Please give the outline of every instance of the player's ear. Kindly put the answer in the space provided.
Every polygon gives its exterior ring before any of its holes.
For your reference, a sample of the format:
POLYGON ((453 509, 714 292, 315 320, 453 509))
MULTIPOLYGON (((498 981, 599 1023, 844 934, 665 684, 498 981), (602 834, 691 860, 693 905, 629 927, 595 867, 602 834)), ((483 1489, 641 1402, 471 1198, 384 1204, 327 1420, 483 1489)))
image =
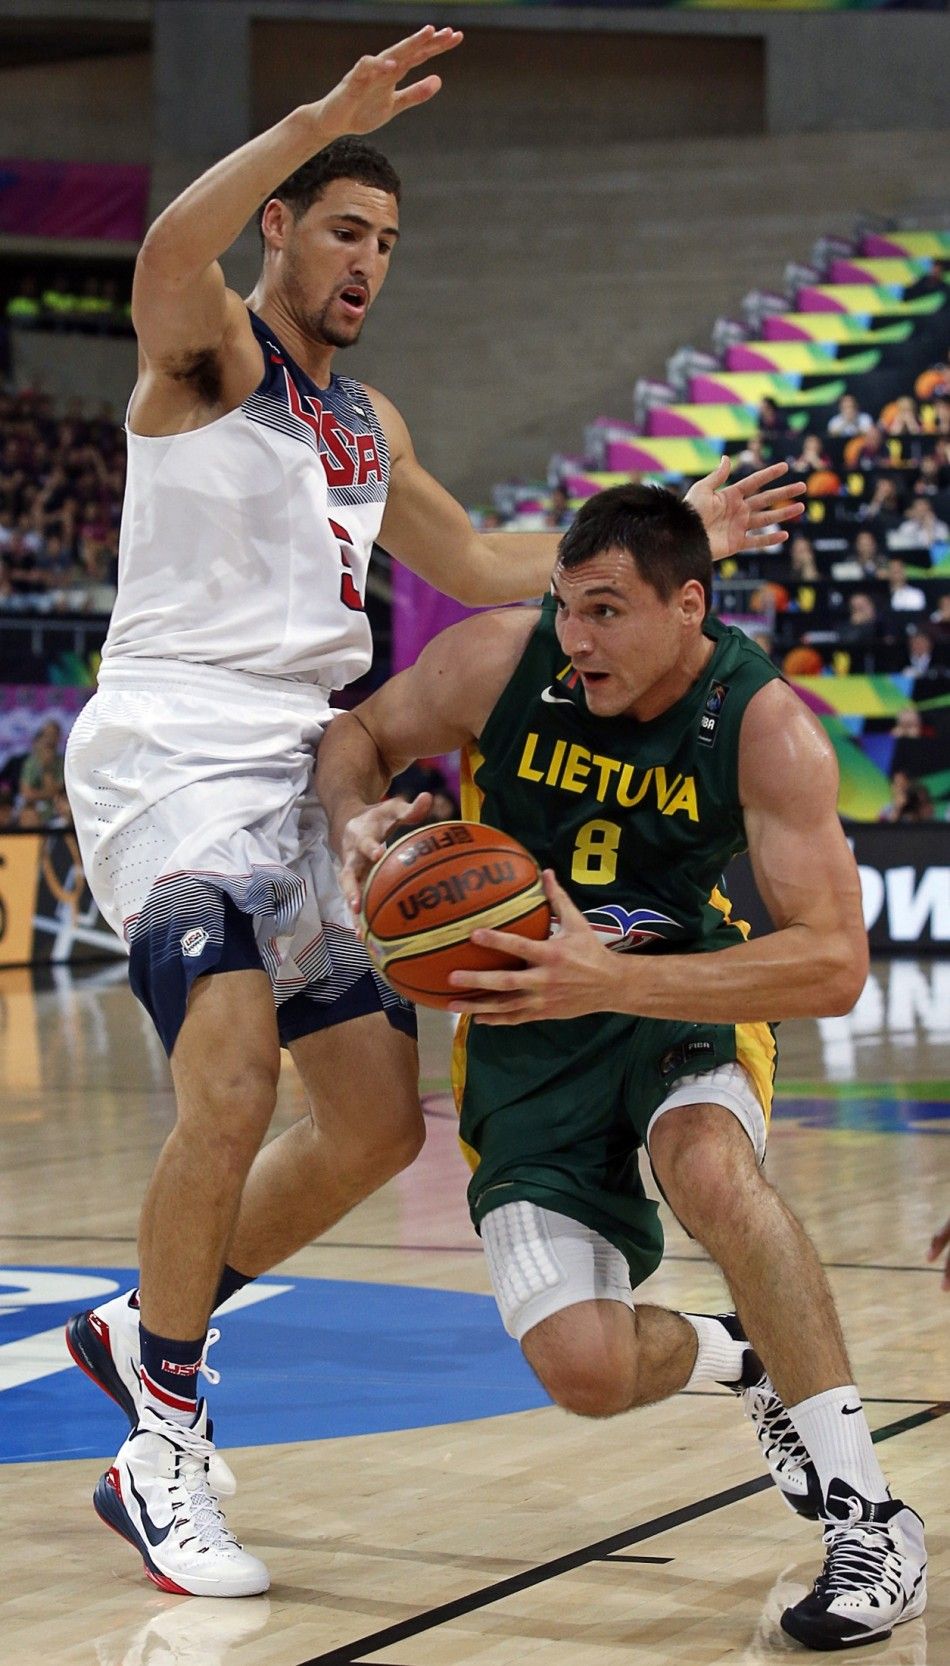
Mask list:
POLYGON ((266 247, 281 248, 286 241, 288 228, 293 218, 290 208, 278 198, 271 198, 264 206, 261 219, 261 229, 266 247))
POLYGON ((679 602, 682 613, 684 623, 690 624, 701 622, 706 612, 706 602, 703 588, 699 581, 691 579, 684 584, 680 592, 679 602))

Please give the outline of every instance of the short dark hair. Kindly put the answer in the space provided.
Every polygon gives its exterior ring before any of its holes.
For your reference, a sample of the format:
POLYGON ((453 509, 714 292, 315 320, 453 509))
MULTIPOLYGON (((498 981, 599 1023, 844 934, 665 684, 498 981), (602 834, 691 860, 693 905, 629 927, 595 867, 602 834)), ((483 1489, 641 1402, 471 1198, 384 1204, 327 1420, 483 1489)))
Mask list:
POLYGON ((603 491, 586 501, 559 543, 557 563, 569 570, 613 547, 629 553, 642 579, 654 589, 662 601, 667 601, 688 580, 697 580, 703 587, 707 613, 712 602, 712 556, 705 528, 697 511, 666 488, 626 483, 603 491))
POLYGON ((261 206, 258 215, 258 227, 263 241, 262 219, 267 202, 276 199, 286 203, 291 209, 295 220, 299 220, 335 179, 345 178, 389 192, 399 204, 401 193, 401 181, 393 166, 383 154, 357 137, 345 136, 335 140, 299 167, 272 192, 261 206))

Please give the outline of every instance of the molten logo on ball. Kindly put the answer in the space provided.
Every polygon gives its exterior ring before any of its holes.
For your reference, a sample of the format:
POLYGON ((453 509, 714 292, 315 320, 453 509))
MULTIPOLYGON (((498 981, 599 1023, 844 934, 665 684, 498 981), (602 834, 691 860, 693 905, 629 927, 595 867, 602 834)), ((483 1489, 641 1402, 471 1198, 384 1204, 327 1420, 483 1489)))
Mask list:
POLYGON ((432 884, 427 885, 398 901, 399 913, 407 923, 414 921, 422 910, 430 910, 442 904, 462 903, 470 896, 488 887, 499 886, 516 880, 515 868, 510 861, 500 861, 468 869, 432 884))

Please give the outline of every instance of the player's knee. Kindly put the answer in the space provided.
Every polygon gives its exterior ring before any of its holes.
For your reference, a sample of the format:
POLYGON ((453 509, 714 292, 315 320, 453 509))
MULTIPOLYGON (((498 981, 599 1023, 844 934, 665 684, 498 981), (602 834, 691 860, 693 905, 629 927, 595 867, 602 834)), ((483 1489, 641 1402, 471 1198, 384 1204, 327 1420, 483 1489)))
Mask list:
POLYGON ((206 1150, 208 1160, 218 1169, 246 1173, 260 1145, 274 1112, 279 1068, 279 1057, 274 1065, 265 1059, 247 1061, 233 1068, 225 1059, 218 1071, 208 1074, 203 1081, 190 1080, 179 1098, 179 1125, 186 1137, 206 1150))
POLYGON ((576 1415, 594 1418, 611 1417, 629 1409, 634 1400, 635 1358, 635 1331, 630 1310, 619 1303, 584 1303, 557 1313, 528 1331, 520 1343, 526 1359, 556 1404, 576 1415))
POLYGON ((730 1114, 712 1106, 713 1117, 705 1116, 706 1107, 691 1107, 660 1119, 651 1142, 651 1156, 658 1179, 670 1206, 687 1229, 701 1242, 708 1245, 721 1232, 727 1232, 749 1190, 764 1186, 750 1140, 730 1114))

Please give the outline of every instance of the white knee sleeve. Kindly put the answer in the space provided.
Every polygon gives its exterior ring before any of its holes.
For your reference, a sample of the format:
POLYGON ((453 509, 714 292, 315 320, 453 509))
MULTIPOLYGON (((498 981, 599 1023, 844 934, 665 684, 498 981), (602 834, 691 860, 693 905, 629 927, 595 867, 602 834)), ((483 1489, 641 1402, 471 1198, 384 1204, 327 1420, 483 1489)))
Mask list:
POLYGON ((494 1293, 506 1331, 519 1342, 529 1330, 556 1312, 580 1302, 598 1299, 617 1300, 631 1308, 635 1307, 628 1265, 620 1251, 597 1232, 568 1217, 524 1200, 493 1209, 481 1222, 481 1233, 494 1293))
POLYGON ((669 1095, 652 1115, 647 1131, 647 1149, 656 1121, 670 1110, 680 1106, 702 1103, 718 1104, 732 1112, 746 1132, 753 1146, 758 1164, 762 1164, 766 1154, 767 1126, 763 1109, 746 1070, 736 1061, 711 1070, 679 1078, 669 1095))

